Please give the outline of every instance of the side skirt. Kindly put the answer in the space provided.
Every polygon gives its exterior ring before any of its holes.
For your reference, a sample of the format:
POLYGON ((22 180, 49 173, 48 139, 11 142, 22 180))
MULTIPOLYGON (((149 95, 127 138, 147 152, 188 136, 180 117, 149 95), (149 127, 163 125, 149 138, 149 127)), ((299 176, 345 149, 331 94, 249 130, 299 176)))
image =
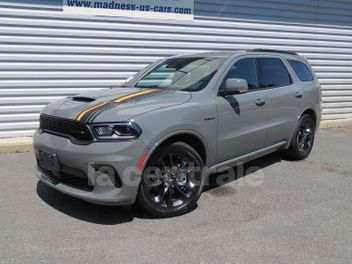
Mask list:
POLYGON ((249 161, 260 157, 274 152, 279 149, 283 147, 287 144, 287 141, 283 141, 267 147, 266 147, 250 153, 232 159, 216 164, 208 169, 208 173, 211 173, 216 172, 217 169, 221 167, 232 167, 237 165, 240 163, 248 162, 249 161))

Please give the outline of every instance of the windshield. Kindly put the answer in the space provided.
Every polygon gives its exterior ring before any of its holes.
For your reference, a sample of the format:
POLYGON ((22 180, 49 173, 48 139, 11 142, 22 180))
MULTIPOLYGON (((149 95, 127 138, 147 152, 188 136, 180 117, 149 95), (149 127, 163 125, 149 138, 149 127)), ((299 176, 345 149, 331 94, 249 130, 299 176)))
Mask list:
POLYGON ((133 86, 140 88, 152 88, 176 90, 189 91, 199 91, 205 88, 213 77, 223 62, 224 58, 210 57, 184 57, 180 58, 169 59, 161 63, 148 72, 137 81, 133 86))

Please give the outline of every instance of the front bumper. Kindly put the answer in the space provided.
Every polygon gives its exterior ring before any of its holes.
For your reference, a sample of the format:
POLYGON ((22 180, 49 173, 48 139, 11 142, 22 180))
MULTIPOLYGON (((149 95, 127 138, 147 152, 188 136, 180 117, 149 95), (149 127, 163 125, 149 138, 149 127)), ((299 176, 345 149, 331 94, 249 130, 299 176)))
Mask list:
POLYGON ((143 154, 148 152, 148 147, 139 140, 111 142, 97 142, 87 145, 77 145, 72 143, 69 139, 46 133, 35 132, 33 137, 34 145, 34 149, 37 160, 39 159, 39 151, 56 154, 60 167, 71 168, 77 171, 84 172, 81 174, 87 175, 87 182, 93 188, 90 190, 84 190, 68 184, 52 177, 51 171, 42 168, 38 165, 35 170, 36 176, 44 183, 50 187, 68 195, 94 203, 108 205, 126 205, 135 203, 141 176, 137 169, 137 166, 143 154), (118 187, 108 175, 96 174, 94 168, 101 165, 113 167, 122 183, 118 187))

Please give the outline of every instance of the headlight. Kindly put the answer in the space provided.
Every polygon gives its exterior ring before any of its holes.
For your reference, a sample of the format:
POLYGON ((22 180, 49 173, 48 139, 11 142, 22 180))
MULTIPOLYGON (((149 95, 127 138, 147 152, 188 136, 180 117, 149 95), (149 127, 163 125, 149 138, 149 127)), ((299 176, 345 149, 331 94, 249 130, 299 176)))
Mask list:
POLYGON ((101 140, 105 140, 110 141, 108 140, 130 139, 135 139, 139 137, 142 132, 141 128, 136 124, 132 122, 125 122, 121 123, 104 123, 94 124, 90 125, 92 131, 95 136, 96 139, 101 140))

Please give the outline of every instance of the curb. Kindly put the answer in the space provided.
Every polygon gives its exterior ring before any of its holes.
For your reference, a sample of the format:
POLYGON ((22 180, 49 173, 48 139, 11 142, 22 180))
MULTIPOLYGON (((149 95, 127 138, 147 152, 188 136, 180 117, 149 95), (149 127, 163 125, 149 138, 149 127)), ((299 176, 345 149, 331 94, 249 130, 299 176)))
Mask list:
POLYGON ((0 139, 0 154, 19 153, 29 152, 33 151, 33 141, 31 137, 27 137, 29 138, 20 138, 4 139, 0 139))
MULTIPOLYGON (((4 139, 0 139, 0 154, 11 153, 17 153, 32 152, 33 150, 33 142, 31 137, 27 137, 25 138, 18 138, 4 139)), ((328 128, 351 127, 352 127, 352 119, 340 119, 338 120, 327 120, 321 121, 320 126, 321 129, 328 128)))
POLYGON ((332 128, 347 127, 351 127, 352 125, 352 119, 340 119, 336 120, 325 120, 321 121, 320 126, 320 128, 332 128))

